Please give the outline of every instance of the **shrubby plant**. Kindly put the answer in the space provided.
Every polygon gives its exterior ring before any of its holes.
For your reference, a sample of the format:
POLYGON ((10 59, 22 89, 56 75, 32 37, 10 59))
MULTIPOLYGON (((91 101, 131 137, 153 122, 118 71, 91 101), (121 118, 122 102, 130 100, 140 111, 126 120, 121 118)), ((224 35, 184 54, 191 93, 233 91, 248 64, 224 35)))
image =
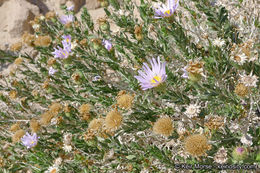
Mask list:
MULTIPOLYGON (((64 16, 57 16, 52 12, 36 18, 32 23, 35 29, 35 35, 27 33, 23 34, 23 43, 33 47, 40 53, 34 58, 27 54, 20 54, 21 43, 14 45, 13 49, 17 55, 9 75, 1 78, 1 144, 0 167, 2 172, 141 172, 167 172, 182 171, 174 165, 181 164, 201 165, 234 164, 246 164, 253 165, 252 172, 260 160, 259 151, 259 103, 260 98, 259 89, 260 66, 258 53, 259 43, 256 37, 259 33, 259 21, 253 14, 238 21, 231 17, 232 11, 228 11, 222 4, 208 0, 174 1, 170 0, 162 5, 142 0, 139 5, 127 0, 119 4, 116 0, 102 1, 107 17, 98 20, 98 26, 95 26, 87 10, 83 10, 81 17, 77 18, 73 13, 73 7, 64 7, 64 16), (118 25, 119 31, 111 31, 110 24, 118 25), (137 9, 139 16, 133 15, 137 9)), ((234 1, 241 9, 246 2, 234 1)), ((219 167, 211 172, 219 171, 226 168, 219 167)), ((201 169, 197 172, 210 172, 205 169, 201 169)))

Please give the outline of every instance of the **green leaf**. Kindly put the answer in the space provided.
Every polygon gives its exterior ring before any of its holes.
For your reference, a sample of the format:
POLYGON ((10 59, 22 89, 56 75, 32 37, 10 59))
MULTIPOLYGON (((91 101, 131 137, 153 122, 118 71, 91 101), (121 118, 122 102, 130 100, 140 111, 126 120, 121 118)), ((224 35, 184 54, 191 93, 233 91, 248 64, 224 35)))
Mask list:
POLYGON ((125 157, 129 160, 131 160, 135 158, 135 155, 129 155, 125 157))

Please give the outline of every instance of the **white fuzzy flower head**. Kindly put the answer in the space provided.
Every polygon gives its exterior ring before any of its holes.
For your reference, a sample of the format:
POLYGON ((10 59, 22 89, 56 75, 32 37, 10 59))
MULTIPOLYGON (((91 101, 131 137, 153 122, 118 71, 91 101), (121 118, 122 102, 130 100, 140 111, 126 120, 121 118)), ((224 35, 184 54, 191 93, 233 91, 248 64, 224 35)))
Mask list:
POLYGON ((252 136, 249 134, 244 135, 242 136, 240 142, 241 140, 241 144, 242 143, 245 145, 251 146, 253 144, 252 140, 252 136))
POLYGON ((47 171, 44 172, 46 173, 58 173, 59 171, 59 170, 58 166, 52 165, 54 166, 49 167, 47 171))
POLYGON ((39 24, 35 24, 31 27, 35 30, 36 30, 40 28, 40 25, 39 24))
POLYGON ((40 20, 44 20, 45 18, 45 16, 41 15, 40 18, 40 20))
POLYGON ((214 40, 213 43, 214 46, 221 47, 225 44, 225 41, 219 38, 218 38, 214 40))
POLYGON ((227 153, 226 149, 222 146, 215 155, 214 158, 214 160, 216 163, 223 164, 228 160, 227 153))
POLYGON ((232 122, 230 126, 229 127, 229 128, 231 132, 232 133, 238 130, 239 128, 239 124, 235 123, 237 122, 232 122))
POLYGON ((196 104, 190 104, 186 109, 186 111, 184 113, 190 118, 197 117, 200 112, 200 106, 196 104))
POLYGON ((63 158, 59 157, 55 159, 54 164, 54 165, 58 167, 60 164, 61 166, 62 160, 62 159, 63 158))
POLYGON ((241 76, 240 81, 242 83, 246 86, 249 87, 257 87, 256 83, 258 82, 258 77, 256 75, 252 75, 252 71, 250 74, 251 75, 246 75, 244 74, 239 76, 241 76))
POLYGON ((66 152, 71 152, 72 148, 72 146, 70 145, 64 144, 63 146, 63 150, 66 152))
POLYGON ((57 125, 58 123, 58 119, 59 118, 55 117, 51 119, 51 125, 57 125))
POLYGON ((75 49, 78 45, 76 41, 73 41, 71 44, 71 49, 75 49))
POLYGON ((186 130, 183 123, 180 121, 178 123, 177 133, 180 135, 183 135, 186 131, 186 130))
POLYGON ((72 138, 72 134, 70 133, 65 133, 63 137, 63 142, 68 145, 71 143, 72 138))
POLYGON ((240 54, 231 56, 231 59, 240 65, 243 65, 247 60, 247 56, 243 53, 240 54))

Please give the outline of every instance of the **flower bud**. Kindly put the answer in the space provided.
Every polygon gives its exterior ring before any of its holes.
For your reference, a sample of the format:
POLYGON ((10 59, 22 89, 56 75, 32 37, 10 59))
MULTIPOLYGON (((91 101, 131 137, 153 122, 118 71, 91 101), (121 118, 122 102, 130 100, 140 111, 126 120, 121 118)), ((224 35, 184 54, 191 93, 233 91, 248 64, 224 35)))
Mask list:
POLYGON ((100 3, 101 7, 107 7, 109 4, 107 0, 104 0, 100 3))
POLYGON ((110 27, 108 21, 107 23, 107 19, 105 17, 103 18, 99 18, 98 21, 99 26, 102 31, 108 31, 110 27))
POLYGON ((189 73, 189 75, 188 75, 190 80, 193 82, 196 82, 200 81, 202 76, 199 74, 195 74, 189 73))
POLYGON ((93 39, 91 40, 92 42, 93 47, 95 50, 99 50, 103 47, 101 47, 102 41, 99 39, 93 39))
POLYGON ((52 87, 48 87, 47 92, 49 94, 53 92, 53 91, 52 87))
POLYGON ((233 150, 232 155, 233 159, 237 161, 239 161, 243 160, 247 157, 248 153, 247 149, 244 147, 237 147, 233 150))
POLYGON ((139 41, 143 39, 142 28, 142 26, 140 26, 136 25, 135 27, 135 31, 134 31, 136 39, 139 41))

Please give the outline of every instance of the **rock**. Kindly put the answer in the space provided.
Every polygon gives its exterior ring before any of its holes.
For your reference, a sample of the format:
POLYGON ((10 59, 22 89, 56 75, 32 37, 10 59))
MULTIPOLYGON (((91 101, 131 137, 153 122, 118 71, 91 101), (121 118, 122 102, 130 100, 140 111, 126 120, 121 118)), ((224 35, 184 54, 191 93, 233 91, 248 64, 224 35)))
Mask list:
MULTIPOLYGON (((74 4, 74 11, 75 13, 79 12, 82 6, 86 7, 89 11, 90 10, 96 9, 100 7, 100 2, 99 4, 98 0, 25 0, 39 7, 40 11, 40 13, 46 14, 49 11, 54 11, 61 15, 63 14, 63 12, 60 7, 63 5, 65 5, 68 7, 74 4)), ((6 1, 4 0, 0 0, 0 5, 2 1, 6 1)))
POLYGON ((45 14, 49 11, 49 9, 45 3, 46 0, 25 0, 27 1, 34 5, 38 6, 39 10, 40 8, 40 13, 45 14))
MULTIPOLYGON (((59 15, 63 14, 62 10, 59 8, 63 5, 66 5, 67 7, 72 5, 73 3, 74 5, 74 12, 76 13, 80 11, 81 7, 85 7, 89 10, 95 9, 99 7, 100 7, 100 3, 96 0, 45 0, 45 2, 44 4, 48 7, 49 11, 54 11, 58 13, 59 15)), ((29 0, 32 1, 39 1, 37 0, 29 0)))
POLYGON ((96 9, 100 7, 100 2, 99 4, 98 0, 86 0, 86 2, 85 6, 88 10, 92 10, 96 9))
POLYGON ((0 0, 0 6, 6 1, 8 0, 0 0))
POLYGON ((39 14, 39 10, 37 6, 31 4, 24 0, 9 0, 4 3, 0 8, 0 39, 1 37, 0 44, 0 49, 5 49, 5 45, 13 43, 19 41, 20 38, 25 31, 26 31, 32 34, 33 30, 31 26, 28 22, 31 20, 33 20, 35 16, 39 14))

